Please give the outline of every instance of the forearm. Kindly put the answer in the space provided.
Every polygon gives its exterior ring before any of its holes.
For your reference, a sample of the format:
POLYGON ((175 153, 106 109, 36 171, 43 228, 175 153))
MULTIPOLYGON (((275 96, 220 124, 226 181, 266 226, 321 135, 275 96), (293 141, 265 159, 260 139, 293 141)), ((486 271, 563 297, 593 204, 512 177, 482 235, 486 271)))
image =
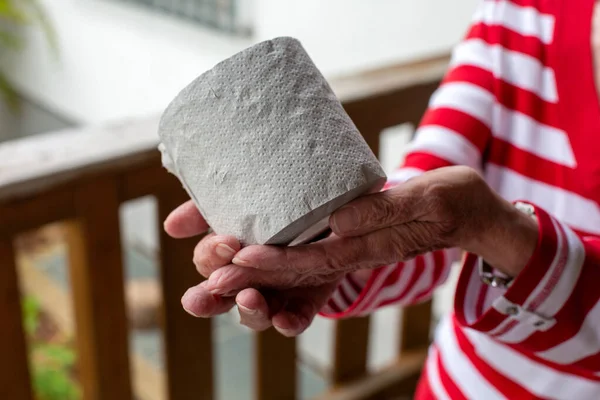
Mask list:
MULTIPOLYGON (((538 239, 538 227, 537 220, 520 211, 507 201, 499 199, 500 212, 495 215, 491 216, 492 222, 488 222, 489 228, 486 233, 466 241, 463 247, 465 250, 481 256, 488 264, 509 276, 514 277, 518 275, 527 264, 536 247, 538 239)), ((353 280, 361 285, 366 284, 374 271, 370 269, 363 269, 351 273, 353 280)))
POLYGON ((497 203, 491 207, 493 211, 480 223, 486 226, 478 236, 464 238, 464 244, 459 247, 469 252, 479 255, 492 267, 512 277, 517 276, 528 263, 536 247, 538 240, 538 224, 536 219, 520 211, 511 203, 497 196, 497 203))

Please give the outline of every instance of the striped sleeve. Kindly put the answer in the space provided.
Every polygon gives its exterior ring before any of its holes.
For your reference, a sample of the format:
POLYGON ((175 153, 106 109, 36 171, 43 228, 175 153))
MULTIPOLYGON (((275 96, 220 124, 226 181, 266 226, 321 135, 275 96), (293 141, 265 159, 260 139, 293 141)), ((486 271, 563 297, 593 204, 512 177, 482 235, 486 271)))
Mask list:
POLYGON ((496 340, 510 345, 556 367, 580 368, 584 371, 600 372, 600 331, 597 326, 600 319, 600 292, 597 287, 600 280, 600 238, 580 236, 540 208, 536 207, 539 229, 537 247, 527 266, 507 290, 493 289, 481 283, 477 268, 478 258, 470 253, 465 259, 459 280, 454 305, 458 323, 462 325, 487 334, 496 340))
POLYGON ((322 315, 333 318, 342 318, 363 315, 370 313, 381 307, 392 304, 406 305, 419 303, 430 298, 434 289, 445 281, 449 273, 451 265, 457 258, 458 250, 448 249, 429 253, 419 256, 409 261, 385 266, 374 270, 367 281, 363 283, 351 275, 347 275, 321 312, 322 315))
MULTIPOLYGON (((397 185, 426 171, 453 165, 465 165, 481 171, 482 156, 490 140, 494 98, 492 90, 493 75, 484 67, 470 58, 482 49, 474 48, 468 54, 459 46, 454 52, 450 68, 440 86, 432 96, 430 103, 406 155, 404 165, 390 176, 387 188, 397 185)), ((408 261, 381 267, 373 271, 367 279, 362 280, 355 275, 347 275, 322 311, 322 315, 338 318, 367 314, 380 307, 391 304, 413 304, 429 299, 435 289, 445 281, 452 265, 458 259, 459 251, 454 248, 425 254, 408 261)), ((477 19, 467 35, 468 40, 484 37, 485 31, 477 28, 479 23, 477 19)))

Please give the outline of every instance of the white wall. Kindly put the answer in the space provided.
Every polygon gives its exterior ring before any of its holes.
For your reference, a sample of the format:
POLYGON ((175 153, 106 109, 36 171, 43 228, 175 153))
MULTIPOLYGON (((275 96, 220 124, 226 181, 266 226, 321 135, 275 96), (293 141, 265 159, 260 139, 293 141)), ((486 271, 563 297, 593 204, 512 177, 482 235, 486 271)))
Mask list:
POLYGON ((270 0, 257 0, 257 16, 256 35, 259 40, 267 39, 279 35, 290 35, 300 39, 320 68, 327 74, 346 73, 379 65, 433 55, 437 55, 450 49, 464 34, 472 13, 478 0, 306 0, 291 1, 270 0))
POLYGON ((250 39, 233 39, 176 19, 151 12, 142 8, 105 0, 42 0, 57 31, 60 51, 58 58, 53 57, 38 32, 31 32, 31 45, 11 62, 10 77, 21 90, 41 104, 81 123, 95 123, 160 112, 179 90, 195 77, 219 61, 256 41, 282 35, 297 36, 327 76, 436 53, 449 49, 463 34, 476 0, 255 0, 255 37, 250 39))
POLYGON ((176 93, 197 75, 221 60, 250 44, 248 40, 234 40, 227 36, 220 36, 174 18, 170 18, 117 2, 102 0, 42 0, 57 32, 60 52, 57 57, 53 57, 38 32, 32 32, 30 44, 27 50, 13 60, 10 77, 25 94, 76 121, 84 123, 95 123, 160 112, 176 93))

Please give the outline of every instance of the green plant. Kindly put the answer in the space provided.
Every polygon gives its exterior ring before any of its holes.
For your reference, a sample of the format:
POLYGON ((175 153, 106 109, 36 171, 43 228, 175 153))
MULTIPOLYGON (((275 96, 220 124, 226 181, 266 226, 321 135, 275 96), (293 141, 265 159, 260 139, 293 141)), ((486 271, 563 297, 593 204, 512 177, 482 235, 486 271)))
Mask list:
POLYGON ((50 45, 55 50, 56 46, 55 36, 48 19, 41 6, 37 0, 0 0, 0 93, 9 104, 16 105, 17 96, 14 90, 6 77, 2 62, 3 58, 8 52, 15 51, 22 49, 24 45, 23 28, 30 25, 37 25, 43 30, 50 45))
POLYGON ((22 307, 23 311, 23 324, 30 343, 30 354, 33 385, 37 400, 75 400, 81 398, 79 388, 73 380, 72 373, 76 360, 76 353, 69 344, 61 341, 46 341, 37 334, 40 327, 41 310, 38 302, 32 296, 26 296, 23 301, 22 307))
POLYGON ((76 355, 72 349, 63 345, 51 345, 46 344, 37 346, 33 353, 37 353, 34 357, 33 378, 36 395, 39 400, 75 400, 80 398, 79 388, 73 381, 69 373, 73 367, 76 359, 76 355))
POLYGON ((40 309, 39 304, 34 298, 30 296, 26 296, 22 302, 23 316, 24 328, 26 333, 29 337, 33 337, 38 329, 40 309))

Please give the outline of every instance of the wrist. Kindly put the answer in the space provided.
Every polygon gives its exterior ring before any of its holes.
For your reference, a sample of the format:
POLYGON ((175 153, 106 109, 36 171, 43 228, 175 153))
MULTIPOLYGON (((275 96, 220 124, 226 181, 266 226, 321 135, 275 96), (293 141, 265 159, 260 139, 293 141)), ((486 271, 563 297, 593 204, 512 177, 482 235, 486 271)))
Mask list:
POLYGON ((539 229, 537 219, 519 210, 512 204, 500 198, 500 203, 497 212, 493 213, 487 221, 487 228, 476 242, 469 251, 482 257, 485 262, 495 269, 511 277, 516 277, 527 265, 537 245, 539 229))

